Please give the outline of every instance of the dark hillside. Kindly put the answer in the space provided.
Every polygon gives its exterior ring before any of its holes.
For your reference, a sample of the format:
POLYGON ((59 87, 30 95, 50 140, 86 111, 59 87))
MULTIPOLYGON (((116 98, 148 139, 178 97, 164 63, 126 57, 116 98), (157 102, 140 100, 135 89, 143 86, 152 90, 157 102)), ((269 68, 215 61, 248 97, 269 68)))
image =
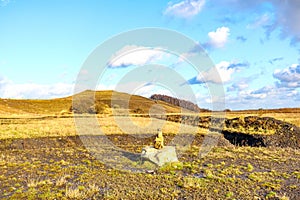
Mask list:
POLYGON ((185 109, 196 112, 207 112, 210 111, 206 109, 202 109, 198 107, 199 106, 189 101, 184 100, 180 99, 165 95, 157 94, 155 94, 151 96, 150 99, 163 101, 175 106, 178 106, 185 109))

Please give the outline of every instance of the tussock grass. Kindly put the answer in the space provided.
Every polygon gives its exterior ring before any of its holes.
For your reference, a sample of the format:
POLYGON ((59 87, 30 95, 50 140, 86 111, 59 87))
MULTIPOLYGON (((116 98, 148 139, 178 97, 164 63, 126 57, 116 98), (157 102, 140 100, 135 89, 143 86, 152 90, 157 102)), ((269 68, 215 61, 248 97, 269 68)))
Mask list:
POLYGON ((258 110, 246 111, 242 111, 236 112, 238 111, 227 112, 226 115, 227 118, 231 118, 242 117, 251 116, 266 117, 270 117, 287 122, 295 125, 299 127, 300 127, 300 109, 298 108, 294 108, 296 109, 288 109, 268 110, 263 110, 265 111, 258 110))
MULTIPOLYGON (((299 186, 300 174, 299 170, 300 154, 299 149, 280 148, 226 147, 214 147, 204 158, 199 156, 201 145, 192 144, 180 155, 180 162, 167 164, 159 168, 154 166, 154 170, 144 173, 134 172, 123 170, 116 170, 99 159, 80 144, 71 142, 67 140, 59 141, 58 145, 45 148, 20 148, 10 149, 10 144, 16 139, 31 138, 37 140, 42 137, 53 137, 76 136, 76 121, 68 111, 72 101, 72 97, 52 100, 8 100, 0 99, 0 139, 2 144, 0 154, 0 199, 184 199, 279 199, 295 199, 299 193, 299 186)), ((157 128, 162 128, 163 132, 169 135, 181 133, 195 133, 203 135, 207 134, 208 130, 168 121, 141 117, 138 113, 133 113, 134 109, 147 113, 155 103, 142 97, 132 96, 129 116, 123 116, 97 115, 96 124, 92 124, 90 120, 95 115, 83 114, 74 116, 85 118, 89 129, 101 130, 103 134, 112 135, 112 140, 119 140, 112 134, 155 134, 157 128)), ((279 112, 273 111, 250 111, 228 112, 227 117, 232 118, 252 115, 274 117, 300 126, 298 110, 284 109, 279 112)), ((109 105, 113 91, 96 92, 96 98, 109 105)), ((116 97, 121 101, 115 101, 113 107, 121 110, 128 95, 123 93, 116 93, 116 97)), ((181 114, 180 109, 161 102, 159 102, 169 114, 181 114)), ((147 162, 141 163, 137 160, 132 160, 135 168, 148 164, 147 162)), ((124 146, 122 153, 129 159, 134 159, 124 146)), ((200 113, 199 116, 210 116, 212 113, 200 113)), ((138 144, 130 144, 132 149, 139 148, 138 144)), ((110 155, 113 161, 114 156, 110 155)))

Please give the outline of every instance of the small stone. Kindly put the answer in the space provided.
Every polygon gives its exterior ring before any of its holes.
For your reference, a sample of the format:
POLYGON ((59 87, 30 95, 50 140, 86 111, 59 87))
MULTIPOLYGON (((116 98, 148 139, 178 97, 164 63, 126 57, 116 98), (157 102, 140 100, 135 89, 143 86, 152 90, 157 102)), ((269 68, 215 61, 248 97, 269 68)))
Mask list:
POLYGON ((161 166, 165 164, 165 163, 174 162, 178 162, 178 160, 176 152, 175 147, 171 146, 166 146, 161 149, 156 149, 152 146, 148 146, 142 149, 141 157, 142 159, 146 159, 156 164, 156 165, 161 166))

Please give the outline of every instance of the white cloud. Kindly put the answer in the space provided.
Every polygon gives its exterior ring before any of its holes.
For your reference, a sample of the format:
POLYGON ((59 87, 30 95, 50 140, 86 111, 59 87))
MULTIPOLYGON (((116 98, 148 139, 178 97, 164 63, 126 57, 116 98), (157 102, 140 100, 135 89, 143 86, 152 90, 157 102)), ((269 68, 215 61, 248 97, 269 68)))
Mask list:
POLYGON ((300 93, 296 90, 292 90, 291 92, 287 94, 287 97, 295 97, 300 93))
POLYGON ((210 40, 208 43, 208 45, 209 45, 216 48, 222 48, 227 43, 229 35, 230 35, 230 29, 227 27, 219 27, 221 28, 217 28, 217 29, 214 33, 213 31, 208 33, 210 40))
POLYGON ((255 89, 251 89, 239 91, 237 94, 227 93, 226 98, 226 103, 228 108, 239 109, 249 109, 268 108, 272 108, 295 107, 299 107, 299 91, 294 88, 289 88, 283 87, 279 88, 274 85, 270 85, 255 89))
POLYGON ((115 90, 120 91, 118 92, 123 92, 131 94, 139 95, 140 96, 147 97, 147 98, 154 94, 163 94, 171 96, 173 96, 172 92, 168 90, 169 89, 163 87, 158 84, 144 81, 133 81, 125 83, 124 83, 115 86, 115 90))
POLYGON ((256 93, 256 91, 254 90, 246 90, 248 91, 243 90, 245 91, 240 91, 239 94, 239 96, 245 99, 263 99, 267 97, 267 93, 256 93))
POLYGON ((222 83, 230 82, 232 74, 239 68, 233 67, 237 64, 230 63, 232 62, 222 61, 209 70, 205 72, 200 73, 197 77, 197 79, 199 82, 203 82, 222 83))
POLYGON ((172 93, 172 92, 165 88, 159 87, 157 85, 153 84, 150 84, 148 83, 143 86, 137 89, 134 93, 134 94, 142 96, 149 98, 151 95, 156 94, 162 94, 170 96, 175 96, 172 93))
POLYGON ((279 81, 277 84, 278 87, 282 87, 293 88, 300 87, 300 65, 298 64, 294 64, 289 67, 284 69, 276 69, 273 74, 273 77, 279 80, 279 81))
POLYGON ((235 91, 239 91, 247 89, 249 86, 249 84, 244 81, 240 81, 238 82, 233 84, 227 88, 227 91, 230 92, 235 91))
POLYGON ((185 0, 178 3, 174 4, 170 2, 164 13, 166 15, 170 15, 183 18, 190 18, 200 13, 205 4, 205 0, 185 0))
POLYGON ((28 99, 47 99, 52 98, 65 97, 73 94, 73 84, 59 83, 51 85, 45 85, 32 83, 18 84, 14 83, 6 78, 2 78, 1 80, 0 78, 0 97, 3 98, 7 98, 28 99))
POLYGON ((103 84, 99 84, 96 86, 96 90, 115 90, 115 85, 107 85, 103 84))
POLYGON ((132 45, 130 46, 125 46, 114 55, 113 55, 108 63, 108 66, 113 68, 116 67, 127 67, 133 65, 144 65, 154 60, 161 58, 164 53, 164 52, 159 49, 150 48, 135 46, 136 45, 132 45))
POLYGON ((0 92, 2 88, 11 82, 10 80, 5 77, 4 77, 0 75, 0 92))

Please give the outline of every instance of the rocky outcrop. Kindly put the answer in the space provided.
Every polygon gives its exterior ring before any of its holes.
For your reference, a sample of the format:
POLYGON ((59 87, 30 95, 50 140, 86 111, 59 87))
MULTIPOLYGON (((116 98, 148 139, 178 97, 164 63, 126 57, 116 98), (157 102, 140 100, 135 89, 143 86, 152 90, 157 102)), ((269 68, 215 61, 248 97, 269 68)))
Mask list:
POLYGON ((208 111, 210 110, 204 109, 202 109, 197 106, 197 104, 192 103, 192 102, 180 99, 179 99, 165 95, 155 94, 151 96, 150 99, 155 100, 160 100, 171 104, 175 106, 178 106, 182 108, 196 112, 203 112, 208 111))

